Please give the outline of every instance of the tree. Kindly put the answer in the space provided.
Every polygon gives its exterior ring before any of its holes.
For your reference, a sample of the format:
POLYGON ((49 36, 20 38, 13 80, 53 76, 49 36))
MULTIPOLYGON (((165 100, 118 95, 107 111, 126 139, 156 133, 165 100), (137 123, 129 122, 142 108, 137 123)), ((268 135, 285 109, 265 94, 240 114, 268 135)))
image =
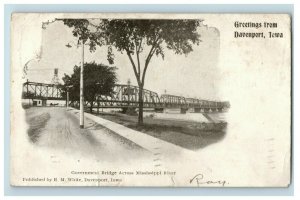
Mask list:
POLYGON ((153 55, 161 56, 163 60, 165 55, 164 50, 168 49, 173 51, 177 54, 187 54, 194 50, 192 47, 194 44, 199 45, 200 41, 200 36, 197 32, 197 27, 200 27, 201 20, 147 20, 115 19, 110 20, 102 20, 100 26, 106 37, 108 44, 114 46, 118 51, 126 53, 132 66, 139 88, 139 112, 138 123, 143 125, 143 90, 145 82, 146 73, 153 55), (142 64, 140 55, 144 50, 147 51, 145 58, 144 63, 142 64))
MULTIPOLYGON (((84 86, 84 99, 90 103, 90 112, 92 113, 93 104, 98 96, 103 95, 109 96, 112 95, 114 86, 117 81, 117 76, 115 72, 117 68, 95 63, 94 61, 90 63, 84 63, 84 74, 83 78, 85 83, 84 86)), ((80 67, 75 65, 73 70, 73 74, 70 76, 66 74, 64 76, 62 79, 64 82, 65 86, 71 86, 69 89, 69 97, 71 101, 78 101, 79 99, 80 77, 80 67)))
POLYGON ((98 31, 96 31, 96 28, 93 26, 92 26, 88 19, 59 19, 57 20, 62 20, 64 24, 72 29, 73 36, 77 38, 77 45, 85 45, 88 40, 89 42, 90 51, 92 52, 96 50, 96 46, 99 45, 99 46, 103 45, 105 41, 104 41, 102 36, 103 34, 102 32, 98 31), (94 28, 95 29, 94 31, 90 31, 94 28))
MULTIPOLYGON (((84 47, 86 44, 90 46, 90 50, 91 52, 95 51, 97 45, 101 46, 102 45, 101 41, 103 41, 101 36, 101 32, 97 31, 98 32, 92 32, 91 29, 89 20, 85 19, 62 19, 65 25, 69 26, 69 27, 73 28, 72 32, 74 36, 78 38, 77 46, 77 48, 80 43, 82 51, 81 56, 82 56, 81 61, 80 84, 80 128, 84 128, 84 85, 83 77, 84 65, 84 47), (89 39, 89 43, 85 43, 88 41, 89 39)), ((65 46, 70 47, 69 43, 65 46)))

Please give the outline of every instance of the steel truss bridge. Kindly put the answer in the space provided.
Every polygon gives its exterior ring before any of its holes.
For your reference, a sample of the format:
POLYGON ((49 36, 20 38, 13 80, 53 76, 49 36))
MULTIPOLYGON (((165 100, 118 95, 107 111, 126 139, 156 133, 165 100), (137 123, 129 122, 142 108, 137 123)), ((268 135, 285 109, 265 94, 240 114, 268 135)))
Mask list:
MULTIPOLYGON (((230 106, 229 102, 224 102, 203 100, 194 98, 186 98, 181 96, 177 96, 168 94, 164 94, 160 96, 155 92, 145 89, 143 91, 143 108, 150 108, 155 109, 158 111, 168 108, 179 108, 186 111, 186 110, 191 108, 195 110, 195 112, 210 111, 215 111, 219 112, 222 111, 227 110, 230 106)), ((138 98, 139 94, 139 89, 137 86, 117 84, 113 88, 114 92, 111 96, 97 96, 93 104, 93 108, 138 108, 139 104, 138 98)), ((22 99, 31 99, 54 100, 66 100, 66 88, 62 85, 46 84, 42 83, 30 82, 28 81, 23 84, 23 88, 22 99)), ((79 106, 79 100, 77 101, 71 101, 70 104, 75 107, 79 106)), ((91 106, 90 102, 85 101, 85 105, 89 107, 91 106)))
POLYGON ((22 96, 23 99, 33 99, 52 100, 65 100, 66 98, 63 94, 65 90, 65 87, 62 85, 48 84, 42 83, 32 82, 26 81, 28 82, 23 83, 23 87, 22 96))

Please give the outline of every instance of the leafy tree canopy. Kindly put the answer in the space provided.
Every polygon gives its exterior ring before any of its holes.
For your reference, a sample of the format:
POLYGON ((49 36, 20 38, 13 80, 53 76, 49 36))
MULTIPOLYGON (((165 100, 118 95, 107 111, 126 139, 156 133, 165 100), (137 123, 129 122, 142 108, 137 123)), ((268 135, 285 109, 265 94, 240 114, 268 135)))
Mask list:
MULTIPOLYGON (((89 63, 85 63, 84 66, 84 99, 92 103, 95 101, 97 96, 101 95, 105 95, 109 96, 113 94, 113 88, 116 82, 117 82, 116 67, 112 67, 101 64, 98 64, 94 62, 89 63)), ((66 87, 69 87, 69 97, 71 101, 79 101, 80 79, 80 66, 74 66, 73 73, 70 77, 66 73, 62 79, 66 87)))
POLYGON ((139 87, 139 112, 138 123, 143 124, 143 97, 142 92, 144 85, 146 73, 150 62, 153 55, 160 56, 164 59, 165 55, 165 48, 175 52, 175 54, 184 54, 186 55, 192 51, 193 51, 193 44, 199 45, 200 41, 200 36, 196 29, 200 26, 202 20, 190 20, 192 19, 175 20, 131 19, 106 19, 101 21, 99 28, 105 35, 107 44, 114 46, 119 52, 126 52, 134 71, 139 87), (140 54, 147 49, 146 56, 142 69, 140 54))
POLYGON ((74 37, 78 38, 77 44, 78 46, 81 42, 84 44, 88 43, 91 52, 95 51, 97 45, 101 46, 105 44, 105 40, 103 36, 104 33, 100 31, 94 26, 90 23, 88 19, 61 19, 65 25, 71 28, 72 28, 72 32, 74 37))
POLYGON ((193 50, 192 46, 195 44, 199 45, 200 40, 200 36, 197 30, 202 20, 192 20, 188 19, 184 20, 143 20, 113 19, 111 20, 107 19, 102 21, 101 28, 106 34, 108 44, 113 45, 119 51, 126 52, 129 57, 139 84, 144 84, 144 80, 147 68, 153 55, 161 56, 164 59, 165 54, 164 49, 166 48, 175 52, 175 54, 188 54, 193 50), (141 65, 139 55, 143 51, 145 46, 150 46, 150 50, 146 58, 143 73, 141 70, 141 65), (132 56, 135 53, 137 57, 135 62, 132 56))

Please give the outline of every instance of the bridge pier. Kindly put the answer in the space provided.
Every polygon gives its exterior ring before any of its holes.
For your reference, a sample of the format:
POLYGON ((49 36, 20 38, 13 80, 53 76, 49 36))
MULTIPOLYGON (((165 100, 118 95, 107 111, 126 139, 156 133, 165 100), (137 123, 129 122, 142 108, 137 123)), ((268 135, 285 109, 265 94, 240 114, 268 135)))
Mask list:
POLYGON ((122 113, 129 115, 136 115, 137 113, 136 112, 136 108, 134 107, 125 107, 123 108, 122 109, 122 113))
POLYGON ((194 112, 196 113, 200 113, 201 112, 201 108, 194 108, 194 112))
POLYGON ((180 108, 180 113, 182 114, 186 114, 186 111, 189 109, 187 108, 180 108))
POLYGON ((154 111, 158 113, 163 113, 164 112, 164 108, 155 108, 154 111))
POLYGON ((209 113, 210 112, 210 108, 204 108, 204 112, 207 113, 209 113))

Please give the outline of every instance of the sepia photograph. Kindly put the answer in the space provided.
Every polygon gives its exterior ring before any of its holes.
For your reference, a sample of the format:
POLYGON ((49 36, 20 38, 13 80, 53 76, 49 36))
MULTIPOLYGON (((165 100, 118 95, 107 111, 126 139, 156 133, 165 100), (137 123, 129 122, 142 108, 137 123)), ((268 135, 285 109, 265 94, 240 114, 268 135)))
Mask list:
POLYGON ((288 14, 173 14, 119 13, 13 13, 11 17, 11 83, 10 183, 14 186, 119 186, 176 187, 287 187, 290 183, 291 139, 291 20, 288 14))

